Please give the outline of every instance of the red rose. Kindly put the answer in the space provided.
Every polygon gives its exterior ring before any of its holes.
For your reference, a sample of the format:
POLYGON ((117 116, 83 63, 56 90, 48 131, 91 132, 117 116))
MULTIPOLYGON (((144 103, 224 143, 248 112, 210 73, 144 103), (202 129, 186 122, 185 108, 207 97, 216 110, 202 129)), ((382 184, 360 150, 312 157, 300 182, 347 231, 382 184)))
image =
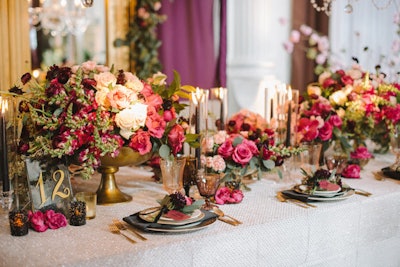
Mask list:
POLYGON ((342 175, 343 177, 348 178, 360 178, 360 171, 361 169, 359 165, 355 164, 350 164, 343 170, 342 175))
POLYGON ((345 75, 341 77, 341 80, 344 85, 353 85, 353 78, 352 80, 351 76, 347 75, 345 75))
POLYGON ((335 127, 339 128, 341 127, 343 122, 342 121, 342 120, 338 115, 334 114, 335 115, 331 115, 328 121, 329 121, 330 124, 335 127))
POLYGON ((253 154, 247 145, 243 143, 241 143, 235 147, 232 155, 232 159, 237 163, 241 164, 242 166, 246 165, 250 161, 253 156, 253 154))
POLYGON ((299 120, 298 127, 298 131, 300 134, 301 137, 302 135, 301 141, 309 142, 312 141, 317 138, 319 133, 318 129, 319 123, 317 120, 311 120, 307 118, 302 118, 299 120))
POLYGON ((172 153, 175 155, 182 149, 183 143, 185 140, 184 130, 182 126, 178 124, 177 124, 173 126, 168 135, 168 143, 172 150, 172 153))
POLYGON ((150 140, 150 136, 149 132, 144 131, 140 129, 134 134, 130 141, 129 146, 133 149, 137 151, 142 155, 146 154, 150 152, 152 148, 152 145, 150 140))
POLYGON ((319 130, 319 137, 320 137, 322 141, 326 141, 332 138, 332 132, 333 128, 331 124, 329 122, 325 122, 323 126, 319 130))
POLYGON ((54 210, 47 210, 44 215, 46 225, 51 229, 57 229, 61 227, 65 227, 67 224, 67 220, 65 216, 61 213, 55 213, 54 210))
POLYGON ((329 78, 325 79, 322 85, 324 88, 327 88, 335 84, 336 83, 335 80, 332 79, 332 78, 329 78))

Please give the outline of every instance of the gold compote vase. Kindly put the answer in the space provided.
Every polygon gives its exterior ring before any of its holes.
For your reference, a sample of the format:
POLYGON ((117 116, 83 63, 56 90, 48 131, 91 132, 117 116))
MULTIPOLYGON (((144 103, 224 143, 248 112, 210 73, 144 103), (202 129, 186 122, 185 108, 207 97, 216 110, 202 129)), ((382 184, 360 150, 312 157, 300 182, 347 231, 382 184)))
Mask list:
POLYGON ((101 173, 101 181, 96 193, 97 195, 97 204, 102 205, 114 204, 124 202, 128 202, 132 200, 132 196, 125 193, 120 190, 116 182, 115 173, 119 171, 119 167, 131 165, 138 165, 142 164, 150 159, 153 153, 142 155, 132 149, 128 147, 122 147, 117 157, 112 157, 108 155, 101 158, 101 165, 98 169, 98 172, 101 173))

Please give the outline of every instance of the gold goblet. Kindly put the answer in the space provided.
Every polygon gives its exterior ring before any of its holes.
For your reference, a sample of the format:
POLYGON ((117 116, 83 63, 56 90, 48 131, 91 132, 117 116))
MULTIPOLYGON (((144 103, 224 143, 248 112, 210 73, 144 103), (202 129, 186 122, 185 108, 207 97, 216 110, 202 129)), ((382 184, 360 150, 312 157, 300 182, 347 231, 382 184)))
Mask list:
POLYGON ((196 178, 196 182, 198 190, 201 196, 205 198, 205 203, 202 207, 202 209, 207 210, 212 210, 212 208, 217 206, 211 203, 211 197, 215 196, 215 194, 219 186, 220 180, 220 174, 214 173, 206 173, 199 171, 199 172, 196 178))

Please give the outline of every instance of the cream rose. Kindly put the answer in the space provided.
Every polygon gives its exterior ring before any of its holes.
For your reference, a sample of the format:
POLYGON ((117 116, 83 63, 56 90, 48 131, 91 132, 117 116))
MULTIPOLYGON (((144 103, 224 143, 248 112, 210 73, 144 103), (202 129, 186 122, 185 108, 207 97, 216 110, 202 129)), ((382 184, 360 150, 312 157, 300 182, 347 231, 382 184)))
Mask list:
POLYGON ((314 84, 311 84, 307 86, 307 91, 308 95, 315 95, 320 96, 321 94, 321 88, 318 86, 314 84))
POLYGON ((125 138, 128 139, 135 131, 144 126, 147 116, 147 105, 141 103, 137 103, 132 105, 118 113, 115 118, 115 121, 118 127, 121 128, 120 134, 125 138))
POLYGON ((115 86, 117 81, 117 78, 110 72, 102 72, 104 73, 96 74, 94 76, 95 81, 96 79, 97 84, 97 88, 109 87, 109 85, 115 86))
POLYGON ((101 106, 104 108, 108 108, 110 105, 107 98, 107 94, 108 94, 110 90, 108 88, 104 87, 96 91, 95 98, 96 102, 101 106))
POLYGON ((135 93, 139 93, 143 88, 144 86, 143 84, 138 77, 133 74, 129 72, 125 72, 125 77, 127 81, 126 80, 125 86, 130 89, 134 91, 135 93))
POLYGON ((340 90, 336 91, 329 97, 329 100, 332 105, 336 105, 343 106, 347 101, 347 95, 344 91, 340 90))
POLYGON ((129 107, 131 103, 137 100, 137 96, 133 91, 122 85, 117 84, 107 95, 108 100, 111 106, 114 108, 121 110, 129 107))

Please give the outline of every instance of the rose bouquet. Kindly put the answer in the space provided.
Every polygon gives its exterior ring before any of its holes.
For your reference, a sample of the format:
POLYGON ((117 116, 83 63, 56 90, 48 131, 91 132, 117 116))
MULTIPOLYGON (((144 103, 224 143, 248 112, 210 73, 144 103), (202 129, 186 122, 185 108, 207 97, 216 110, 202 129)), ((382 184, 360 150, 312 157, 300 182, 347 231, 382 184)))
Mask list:
POLYGON ((122 70, 116 71, 111 68, 89 61, 78 66, 66 67, 52 66, 47 73, 45 83, 39 83, 30 78, 30 74, 24 74, 22 81, 28 88, 25 101, 21 104, 20 109, 27 112, 26 124, 21 137, 20 152, 34 159, 53 158, 66 159, 68 163, 74 163, 81 166, 80 175, 85 179, 89 178, 101 163, 100 159, 107 154, 113 156, 117 156, 122 146, 128 146, 142 155, 156 151, 163 145, 167 145, 164 149, 168 153, 176 154, 180 150, 185 139, 183 135, 184 132, 177 119, 177 115, 184 106, 178 102, 179 97, 187 97, 186 89, 191 90, 191 86, 181 87, 179 76, 176 72, 173 81, 169 87, 165 82, 166 76, 160 73, 156 74, 145 82, 133 74, 122 70))

